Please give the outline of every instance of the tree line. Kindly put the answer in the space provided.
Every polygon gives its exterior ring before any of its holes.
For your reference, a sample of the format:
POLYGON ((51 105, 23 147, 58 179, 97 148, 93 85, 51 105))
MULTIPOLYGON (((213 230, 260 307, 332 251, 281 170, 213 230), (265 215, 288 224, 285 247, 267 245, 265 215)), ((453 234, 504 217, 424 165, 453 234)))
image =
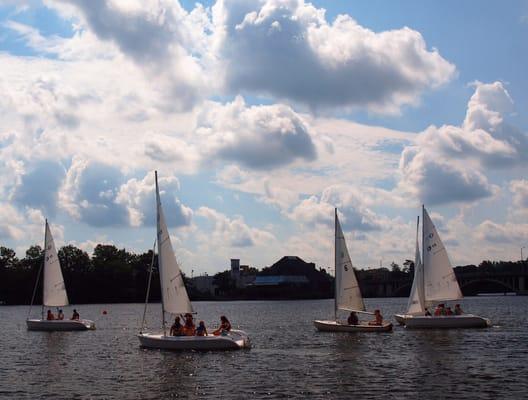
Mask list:
MULTIPOLYGON (((93 303, 144 302, 150 267, 153 262, 153 272, 150 295, 150 301, 160 301, 160 286, 157 265, 157 256, 152 254, 152 250, 138 254, 110 245, 99 244, 95 247, 91 256, 83 250, 72 245, 63 246, 58 252, 70 303, 74 304, 93 303)), ((309 280, 308 286, 301 288, 276 289, 273 293, 254 288, 241 291, 235 287, 229 271, 219 272, 214 277, 214 282, 219 292, 213 296, 197 291, 190 280, 184 275, 185 284, 191 299, 267 298, 284 297, 282 291, 286 290, 288 294, 308 298, 333 297, 333 277, 323 268, 282 268, 276 270, 270 266, 259 271, 251 267, 251 274, 258 275, 284 274, 289 275, 305 275, 309 280)), ((43 264, 44 250, 36 244, 27 250, 24 258, 18 258, 14 250, 0 245, 0 304, 29 304, 38 273, 43 264)), ((376 281, 412 280, 414 267, 412 260, 406 260, 401 267, 393 262, 390 269, 384 268, 357 270, 358 278, 361 286, 376 281)), ((526 272, 528 268, 528 260, 515 262, 509 261, 484 261, 478 265, 470 265, 454 268, 457 274, 465 272, 493 273, 497 271, 516 273, 526 272)), ((42 275, 39 280, 35 304, 40 304, 42 297, 42 275)))
MULTIPOLYGON (((152 250, 141 254, 135 254, 111 245, 98 244, 94 249, 91 257, 83 250, 71 245, 60 248, 58 255, 60 261, 69 299, 71 304, 88 303, 144 302, 150 267, 152 260, 152 250)), ((43 264, 44 251, 39 245, 29 247, 23 259, 17 258, 15 251, 6 247, 0 247, 0 301, 6 304, 29 304, 39 270, 43 264)), ((152 301, 160 301, 160 291, 159 276, 157 270, 157 258, 155 255, 150 297, 152 301)), ((40 303, 42 298, 42 276, 40 276, 37 292, 36 303, 40 303)))

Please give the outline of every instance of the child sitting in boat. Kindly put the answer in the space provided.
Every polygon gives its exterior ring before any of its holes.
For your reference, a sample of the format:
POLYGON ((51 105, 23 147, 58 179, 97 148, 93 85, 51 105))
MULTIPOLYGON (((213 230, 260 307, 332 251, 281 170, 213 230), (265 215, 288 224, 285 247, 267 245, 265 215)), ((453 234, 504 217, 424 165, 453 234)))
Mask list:
POLYGON ((221 323, 218 329, 217 329, 212 333, 216 336, 220 336, 218 335, 224 334, 230 331, 231 329, 231 325, 229 321, 225 316, 221 316, 221 323))
POLYGON ((76 309, 73 310, 73 316, 72 314, 71 320, 79 320, 80 318, 80 316, 76 309))
POLYGON ((348 324, 351 325, 357 325, 359 324, 359 320, 357 314, 353 311, 352 310, 347 320, 348 324))
POLYGON ((383 318, 381 314, 379 309, 376 309, 374 312, 374 320, 370 321, 369 320, 369 325, 372 325, 381 326, 383 322, 383 318))
POLYGON ((442 304, 438 304, 434 312, 434 316, 442 316, 446 315, 446 311, 443 302, 442 304))
POLYGON ((456 304, 454 310, 454 314, 457 315, 462 315, 463 313, 462 308, 461 310, 460 304, 456 304))
POLYGON ((199 325, 196 330, 196 336, 207 336, 207 331, 205 326, 204 321, 200 321, 199 324, 199 325))
POLYGON ((47 313, 47 318, 45 319, 50 320, 55 320, 55 316, 54 315, 51 311, 52 310, 48 310, 47 313))
POLYGON ((64 314, 62 309, 59 309, 59 310, 57 318, 59 320, 64 320, 64 314))
POLYGON ((445 315, 450 316, 452 316, 454 314, 452 310, 451 311, 451 307, 447 307, 445 313, 445 315))
POLYGON ((185 336, 195 336, 196 332, 196 328, 194 323, 192 314, 188 313, 186 314, 185 315, 185 323, 183 327, 183 332, 185 336))
POLYGON ((176 316, 173 324, 170 329, 170 335, 173 336, 183 336, 183 327, 180 321, 180 317, 178 316, 176 316))

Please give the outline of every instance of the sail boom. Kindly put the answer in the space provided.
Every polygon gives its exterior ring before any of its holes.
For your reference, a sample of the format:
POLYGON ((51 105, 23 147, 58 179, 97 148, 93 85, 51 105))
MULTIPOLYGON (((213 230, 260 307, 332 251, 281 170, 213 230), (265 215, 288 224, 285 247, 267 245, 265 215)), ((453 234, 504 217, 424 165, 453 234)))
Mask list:
POLYGON ((374 315, 374 313, 372 312, 367 311, 363 310, 358 310, 350 308, 346 308, 340 307, 339 310, 344 311, 354 312, 357 313, 370 315, 374 315))

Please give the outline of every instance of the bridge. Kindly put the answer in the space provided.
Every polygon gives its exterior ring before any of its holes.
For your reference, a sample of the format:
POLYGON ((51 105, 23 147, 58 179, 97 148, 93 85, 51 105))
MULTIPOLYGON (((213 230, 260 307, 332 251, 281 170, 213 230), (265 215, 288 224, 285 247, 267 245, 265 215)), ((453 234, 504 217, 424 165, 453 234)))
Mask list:
MULTIPOLYGON (((519 295, 528 295, 528 262, 520 263, 512 268, 478 268, 474 266, 462 267, 455 268, 455 273, 463 294, 466 296, 476 295, 480 293, 515 293, 519 295)), ((359 282, 364 297, 405 297, 409 296, 412 283, 412 274, 408 273, 402 273, 396 274, 392 273, 388 270, 383 271, 377 270, 372 273, 364 270, 359 272, 359 282)))

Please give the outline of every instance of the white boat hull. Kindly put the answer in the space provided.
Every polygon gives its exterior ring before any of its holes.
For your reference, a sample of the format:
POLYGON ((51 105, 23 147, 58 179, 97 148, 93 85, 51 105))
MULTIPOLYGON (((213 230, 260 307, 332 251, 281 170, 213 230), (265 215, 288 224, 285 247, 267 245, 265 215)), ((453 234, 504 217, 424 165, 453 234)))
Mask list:
POLYGON ((419 313, 421 314, 395 314, 394 317, 398 324, 404 326, 406 318, 412 317, 423 316, 423 313, 419 313))
POLYGON ((478 316, 470 314, 462 314, 464 315, 442 316, 428 316, 406 315, 395 315, 397 321, 402 320, 406 328, 413 329, 453 329, 476 328, 485 328, 491 326, 491 320, 478 316))
POLYGON ((27 322, 27 329, 31 331, 72 331, 95 330, 95 325, 94 321, 82 319, 78 320, 49 320, 29 319, 25 322, 27 322))
POLYGON ((228 334, 217 336, 212 335, 204 336, 167 336, 160 334, 140 333, 138 337, 141 346, 145 348, 169 350, 196 350, 200 351, 215 350, 234 350, 251 347, 249 338, 244 331, 236 330, 231 330, 228 334))
POLYGON ((314 325, 319 331, 332 332, 387 332, 392 330, 392 323, 385 322, 381 325, 368 325, 367 323, 363 324, 353 325, 345 324, 338 321, 332 320, 315 320, 314 325))

